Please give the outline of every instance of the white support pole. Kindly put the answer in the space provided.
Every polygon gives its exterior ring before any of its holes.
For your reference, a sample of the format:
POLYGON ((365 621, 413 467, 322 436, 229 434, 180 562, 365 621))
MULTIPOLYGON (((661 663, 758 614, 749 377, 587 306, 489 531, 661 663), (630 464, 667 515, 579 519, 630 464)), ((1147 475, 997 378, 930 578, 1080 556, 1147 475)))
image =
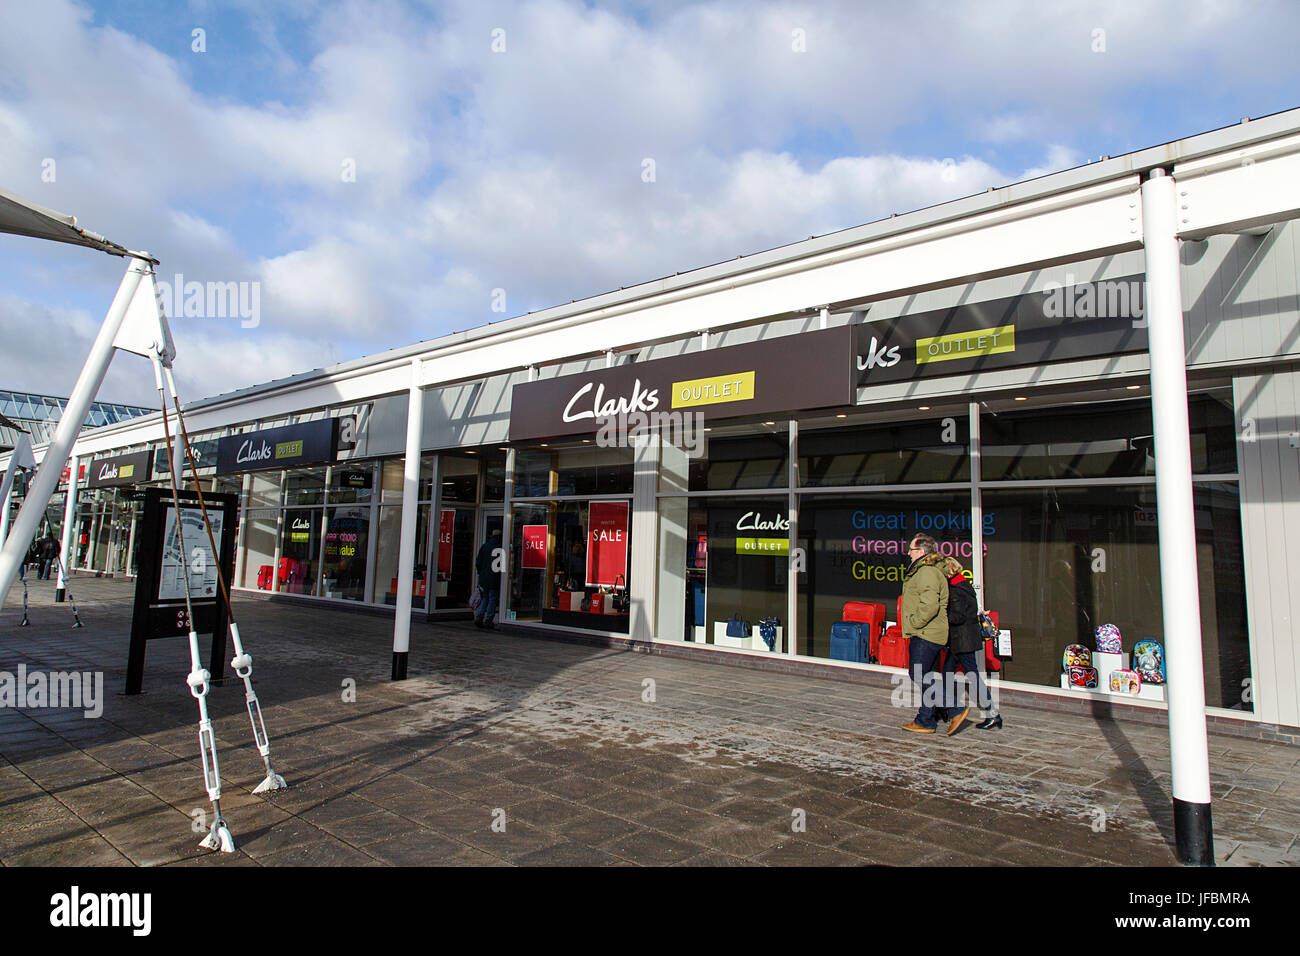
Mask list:
POLYGON ((139 516, 133 502, 129 502, 130 523, 125 561, 125 574, 134 576, 134 553, 138 520, 139 516))
POLYGON ((969 451, 971 490, 971 529, 972 549, 970 567, 972 574, 972 584, 976 593, 978 606, 982 610, 986 609, 984 590, 984 562, 982 494, 981 488, 982 474, 982 454, 979 404, 972 401, 969 405, 969 451))
POLYGON ((247 514, 251 492, 252 473, 245 473, 242 477, 239 507, 239 516, 236 546, 234 577, 234 586, 245 587, 244 579, 246 557, 245 550, 247 525, 248 521, 247 514))
POLYGON ((502 547, 505 553, 505 559, 502 564, 497 615, 497 620, 501 622, 510 620, 508 609, 511 605, 512 597, 510 585, 511 554, 513 542, 513 502, 514 476, 516 465, 516 448, 510 445, 507 452, 503 514, 502 547))
POLYGON ((398 562, 398 582, 396 600, 392 672, 392 680, 404 680, 407 676, 411 615, 411 604, 418 510, 423 410, 420 361, 416 359, 411 362, 411 383, 409 388, 407 429, 398 562))
POLYGON ((23 505, 0 552, 0 608, 4 603, 9 589, 26 554, 27 546, 37 529, 66 462, 114 354, 114 343, 141 280, 152 272, 149 261, 132 258, 61 417, 53 441, 47 446, 41 466, 31 483, 23 505))
POLYGON ((789 524, 787 565, 788 569, 787 602, 787 612, 785 626, 786 652, 790 657, 798 654, 798 630, 797 623, 798 601, 798 574, 796 570, 799 537, 798 526, 799 501, 797 491, 799 483, 798 464, 798 420, 791 418, 788 423, 788 518, 789 524))
POLYGON ((0 500, 0 546, 7 539, 10 521, 9 513, 10 509, 11 485, 7 483, 3 490, 2 500, 0 500))
POLYGON ((60 558, 55 596, 55 601, 61 603, 65 600, 67 585, 65 578, 65 569, 70 572, 73 562, 72 547, 75 540, 75 527, 77 520, 79 457, 74 453, 69 460, 69 478, 65 501, 60 558))
POLYGON ((1147 310, 1156 468, 1158 532, 1167 679, 1168 713, 1176 851, 1182 863, 1207 866, 1214 865, 1207 735, 1188 412, 1175 183, 1164 170, 1154 169, 1141 187, 1142 213, 1147 282, 1147 310))

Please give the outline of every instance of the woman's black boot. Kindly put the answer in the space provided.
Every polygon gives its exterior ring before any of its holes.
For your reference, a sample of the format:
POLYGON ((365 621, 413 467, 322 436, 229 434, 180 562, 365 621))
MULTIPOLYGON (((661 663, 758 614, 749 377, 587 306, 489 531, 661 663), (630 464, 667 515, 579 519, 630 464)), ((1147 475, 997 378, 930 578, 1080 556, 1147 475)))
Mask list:
POLYGON ((1003 726, 1002 716, 999 714, 988 718, 976 725, 977 729, 986 730, 1000 730, 1003 726))

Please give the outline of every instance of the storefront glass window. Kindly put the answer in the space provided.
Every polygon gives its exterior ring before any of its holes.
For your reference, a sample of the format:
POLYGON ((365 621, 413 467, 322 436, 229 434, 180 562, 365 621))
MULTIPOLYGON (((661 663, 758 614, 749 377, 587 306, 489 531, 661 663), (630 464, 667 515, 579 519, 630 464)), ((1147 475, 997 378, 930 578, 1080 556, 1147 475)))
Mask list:
MULTIPOLYGON (((391 605, 396 603, 400 547, 401 506, 385 506, 380 509, 376 555, 376 565, 374 593, 376 602, 391 605)), ((428 551, 428 505, 423 505, 419 508, 416 526, 415 564, 413 570, 412 607, 425 608, 428 579, 426 560, 428 551)))
POLYGON ((323 596, 356 601, 364 600, 370 510, 368 506, 329 508, 324 543, 323 596))
MULTIPOLYGON (((1155 475, 1154 436, 1150 403, 1147 398, 1128 401, 1080 404, 1075 406, 984 413, 981 419, 982 473, 984 481, 1011 480, 1139 477, 1155 475)), ((1189 418, 1194 472, 1201 474, 1232 474, 1237 470, 1231 391, 1222 389, 1189 397, 1189 418)))
MULTIPOLYGON (((762 425, 746 427, 743 434, 732 434, 716 437, 710 431, 707 441, 707 457, 691 457, 689 463, 689 491, 780 488, 788 486, 788 425, 784 419, 771 426, 762 425)), ((661 491, 675 490, 661 485, 661 491)))
MULTIPOLYGON (((1153 640, 1165 645, 1154 485, 1136 487, 1068 488, 983 493, 984 509, 996 524, 996 533, 986 537, 986 606, 999 612, 1001 626, 1012 630, 1014 658, 1004 664, 1004 679, 1057 686, 1060 680, 1064 647, 1076 643, 1092 647, 1096 627, 1107 622, 1119 627, 1126 655, 1138 641, 1153 640)), ((1249 655, 1246 628, 1244 572, 1237 487, 1231 483, 1195 485, 1195 521, 1207 706, 1248 710, 1249 655)))
POLYGON ((356 503, 369 502, 373 494, 373 469, 370 462, 363 461, 355 464, 342 464, 334 466, 331 471, 331 485, 329 496, 331 503, 356 503))
POLYGON ((504 448, 483 451, 482 455, 483 483, 484 481, 483 498, 484 502, 500 502, 504 500, 506 471, 506 452, 504 448))
POLYGON ((289 506, 319 504, 323 503, 325 488, 325 467, 288 470, 285 481, 285 504, 289 506))
POLYGON ((319 559, 320 529, 322 513, 321 509, 287 509, 284 516, 281 538, 281 552, 280 565, 276 579, 276 590, 288 593, 311 595, 316 593, 316 575, 319 559))
POLYGON ((631 552, 630 534, 631 510, 629 501, 562 501, 516 505, 513 516, 510 607, 518 620, 535 620, 564 626, 627 632, 629 615, 622 603, 628 592, 631 552))
POLYGON ((968 415, 912 422, 799 431, 800 487, 824 487, 958 482, 970 480, 968 415))
POLYGON ((478 499, 478 481, 479 463, 476 457, 443 454, 441 458, 441 498, 444 503, 452 502, 474 505, 478 499))
MULTIPOLYGON (((933 536, 942 554, 956 558, 966 569, 971 566, 972 545, 970 496, 968 491, 843 495, 804 495, 800 503, 799 540, 808 557, 808 570, 800 576, 800 654, 828 658, 832 625, 843 619, 843 606, 851 600, 885 605, 885 620, 897 622, 897 603, 910 560, 906 549, 917 533, 933 536)), ((986 545, 998 532, 997 516, 986 509, 983 522, 986 545)))
POLYGON ((244 517, 247 524, 244 539, 245 554, 242 587, 270 590, 274 587, 273 567, 280 511, 269 509, 249 509, 244 517))

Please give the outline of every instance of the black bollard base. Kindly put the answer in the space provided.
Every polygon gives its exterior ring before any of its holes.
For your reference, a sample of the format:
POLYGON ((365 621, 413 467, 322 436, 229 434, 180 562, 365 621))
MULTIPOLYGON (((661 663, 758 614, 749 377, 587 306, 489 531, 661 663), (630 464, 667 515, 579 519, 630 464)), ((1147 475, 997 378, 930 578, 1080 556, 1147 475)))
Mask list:
POLYGON ((66 589, 62 588, 56 588, 55 595, 55 603, 62 603, 65 601, 66 589))
POLYGON ((405 680, 407 677, 407 672, 408 652, 394 652, 392 664, 392 681, 405 680))
POLYGON ((1211 867, 1215 865, 1213 845, 1211 805, 1185 801, 1174 798, 1174 823, 1177 857, 1184 865, 1211 867))

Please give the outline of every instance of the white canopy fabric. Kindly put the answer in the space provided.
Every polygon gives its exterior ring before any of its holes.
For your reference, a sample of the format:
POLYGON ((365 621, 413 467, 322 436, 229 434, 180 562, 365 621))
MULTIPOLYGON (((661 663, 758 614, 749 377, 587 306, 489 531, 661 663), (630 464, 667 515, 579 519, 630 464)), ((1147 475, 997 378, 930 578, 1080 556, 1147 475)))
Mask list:
POLYGON ((0 189, 0 232, 79 245, 99 250, 113 255, 124 256, 130 254, 129 250, 100 236, 79 227, 75 218, 43 207, 0 189))

